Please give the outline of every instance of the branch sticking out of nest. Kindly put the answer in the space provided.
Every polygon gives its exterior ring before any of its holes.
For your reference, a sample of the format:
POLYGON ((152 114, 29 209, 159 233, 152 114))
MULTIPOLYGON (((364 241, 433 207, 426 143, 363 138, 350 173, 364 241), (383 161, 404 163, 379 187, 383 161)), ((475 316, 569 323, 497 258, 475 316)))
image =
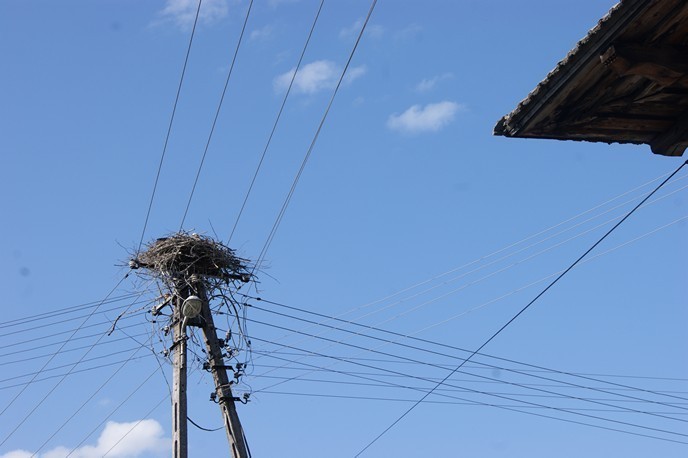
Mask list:
POLYGON ((247 260, 237 257, 234 251, 220 242, 216 241, 211 238, 193 233, 180 232, 157 240, 148 244, 145 251, 140 252, 129 264, 132 269, 144 268, 155 277, 161 277, 168 280, 195 277, 201 277, 207 280, 213 279, 249 281, 252 275, 248 269, 247 260))

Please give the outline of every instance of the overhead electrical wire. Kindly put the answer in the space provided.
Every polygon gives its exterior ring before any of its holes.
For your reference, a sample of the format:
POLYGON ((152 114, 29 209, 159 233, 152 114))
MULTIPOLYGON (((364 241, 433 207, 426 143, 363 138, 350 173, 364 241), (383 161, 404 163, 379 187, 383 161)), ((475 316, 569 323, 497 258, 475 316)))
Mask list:
MULTIPOLYGON (((321 393, 303 392, 266 391, 265 391, 262 391, 261 394, 285 395, 296 396, 311 397, 358 400, 373 401, 385 401, 409 403, 415 402, 415 399, 388 398, 377 396, 365 396, 351 395, 333 394, 329 393, 325 394, 321 393)), ((461 402, 455 401, 427 400, 426 403, 431 404, 462 405, 470 405, 479 406, 484 404, 473 401, 474 402, 465 401, 461 402)), ((549 410, 549 408, 545 408, 529 406, 499 405, 494 405, 494 407, 503 407, 517 409, 524 409, 528 408, 537 409, 549 410)), ((603 409, 594 409, 568 408, 568 410, 575 411, 608 412, 618 412, 613 410, 603 409)), ((327 382, 336 383, 338 382, 324 381, 327 382)), ((525 410, 519 413, 526 413, 525 410)))
MULTIPOLYGON (((385 384, 381 383, 345 381, 328 378, 299 378, 300 384, 310 387, 321 384, 330 385, 328 384, 347 386, 378 389, 376 388, 390 388, 385 384)), ((560 400, 560 396, 547 395, 541 394, 529 394, 521 392, 499 391, 490 390, 490 395, 510 395, 517 398, 535 398, 560 400)), ((605 412, 632 414, 628 410, 622 409, 614 409, 571 407, 564 407, 568 410, 605 412)), ((373 372, 355 371, 343 371, 347 376, 360 375, 380 376, 381 377, 402 379, 404 376, 398 376, 373 372)), ((648 411, 648 413, 654 414, 688 416, 688 412, 672 412, 667 409, 659 410, 648 411)), ((436 393, 464 393, 466 390, 454 388, 439 388, 436 393)), ((265 377, 270 379, 281 380, 289 379, 288 376, 271 375, 265 377)), ((268 389, 261 389, 260 391, 252 392, 253 397, 272 391, 268 389)), ((327 368, 318 369, 298 368, 301 370, 308 370, 318 372, 329 372, 327 368)), ((597 401, 610 401, 610 398, 588 398, 597 401)), ((403 385, 406 387, 421 390, 420 386, 403 385)), ((435 377, 428 377, 428 380, 438 381, 439 379, 435 377)), ((471 382, 467 379, 463 379, 456 382, 471 382)), ((630 404, 634 401, 616 401, 630 404)), ((480 382, 488 385, 492 382, 480 382)))
MULTIPOLYGON (((442 299, 495 276, 500 273, 504 272, 551 251, 565 244, 594 231, 608 225, 608 224, 621 218, 621 216, 617 216, 595 226, 574 235, 562 241, 558 242, 524 258, 518 260, 508 265, 450 291, 444 293, 438 296, 387 320, 390 321, 442 299)), ((569 230, 569 228, 545 239, 513 252, 482 265, 460 275, 401 299, 404 301, 415 298, 472 274, 479 272, 488 267, 542 243, 569 230)), ((356 319, 360 319, 378 313, 396 305, 400 302, 396 302, 368 313, 356 319)), ((647 203, 647 205, 657 202, 677 192, 688 188, 688 186, 686 186, 647 203)), ((585 220, 582 224, 591 220, 585 220)))
MULTIPOLYGON (((156 404, 139 420, 119 439, 110 447, 110 449, 103 454, 103 457, 107 456, 111 452, 120 444, 120 442, 126 438, 143 420, 153 413, 156 409, 160 407, 161 404, 169 398, 169 396, 165 396, 156 404)), ((66 458, 67 458, 76 450, 72 450, 66 458)))
MULTIPOLYGON (((571 373, 563 372, 553 369, 542 368, 544 369, 520 369, 521 372, 540 373, 558 373, 560 372, 564 375, 598 377, 595 381, 599 381, 603 383, 609 383, 605 380, 600 379, 600 377, 647 380, 651 381, 674 382, 687 382, 688 378, 674 377, 650 376, 646 376, 627 374, 591 373, 581 373, 575 372, 571 373)), ((342 357, 347 359, 362 361, 399 364, 404 365, 414 365, 415 363, 393 359, 353 356, 342 357)), ((284 357, 305 356, 309 358, 318 358, 317 356, 300 352, 276 351, 275 352, 254 350, 254 354, 263 355, 267 357, 273 354, 284 357)), ((290 370, 304 370, 301 368, 297 368, 289 366, 278 366, 260 363, 255 363, 255 367, 270 368, 274 368, 290 370)), ((493 370, 500 366, 494 366, 482 365, 473 363, 464 367, 476 370, 493 370)), ((688 394, 688 390, 663 390, 651 390, 655 393, 669 393, 688 394)), ((609 388, 610 390, 627 391, 644 391, 643 388, 630 388, 609 388)), ((436 362, 435 365, 442 366, 446 368, 453 368, 454 364, 436 362)), ((539 386, 556 386, 549 384, 536 384, 539 386)), ((678 404, 684 404, 688 405, 688 401, 683 403, 671 403, 671 405, 678 404)), ((490 357, 481 352, 480 356, 490 357)), ((527 363, 516 363, 528 366, 527 363)), ((260 375, 260 377, 269 377, 266 375, 260 375)), ((630 402, 641 402, 639 401, 627 401, 630 402)), ((292 362, 297 363, 293 359, 292 362)))
POLYGON ((92 393, 67 419, 62 421, 57 429, 46 439, 39 446, 33 453, 32 457, 36 456, 66 425, 78 415, 86 405, 98 395, 107 384, 111 382, 118 373, 131 361, 135 358, 136 354, 140 351, 143 346, 139 346, 131 353, 127 359, 123 361, 107 379, 94 391, 92 393))
MULTIPOLYGON (((641 433, 609 427, 591 423, 587 423, 570 419, 541 414, 526 410, 519 410, 528 408, 533 409, 539 408, 538 404, 526 406, 512 407, 491 403, 477 401, 464 398, 435 391, 434 395, 446 398, 455 399, 472 404, 497 408, 556 420, 571 423, 578 424, 595 428, 655 439, 671 442, 684 444, 688 444, 687 442, 641 433)), ((426 392, 426 390, 377 379, 370 377, 347 372, 335 371, 336 372, 356 378, 372 381, 399 388, 417 391, 426 392)), ((569 412, 564 409, 544 405, 543 409, 564 412, 569 412)), ((306 363, 299 362, 299 364, 316 369, 318 369, 318 366, 314 366, 306 363)), ((316 354, 320 356, 334 359, 338 359, 338 357, 328 355, 316 354)), ((409 378, 405 373, 394 374, 401 378, 409 378)))
MULTIPOLYGON (((619 394, 602 389, 559 380, 511 368, 477 361, 473 361, 475 364, 492 369, 500 370, 543 380, 551 381, 581 389, 589 390, 655 404, 669 405, 659 401, 653 401, 628 395, 619 394)), ((361 349, 366 351, 393 357, 411 362, 447 369, 447 367, 425 361, 418 361, 404 356, 400 356, 378 351, 377 348, 362 347, 344 342, 330 339, 277 325, 256 320, 250 318, 251 322, 281 329, 315 338, 361 349)), ((408 344, 334 326, 322 324, 327 327, 338 331, 395 345, 408 349, 420 351, 464 362, 465 358, 408 344)), ((313 321, 254 306, 250 306, 255 309, 309 323, 317 323, 313 321)), ((660 395, 688 401, 686 397, 674 396, 629 386, 623 388, 629 388, 655 395, 660 395)), ((414 340, 429 343, 438 346, 447 347, 458 350, 464 353, 472 353, 468 350, 462 349, 457 347, 441 344, 424 339, 410 338, 414 340)), ((401 334, 369 326, 348 322, 359 327, 383 333, 400 336, 401 334)), ((615 383, 599 379, 592 379, 586 376, 586 379, 604 384, 615 383)), ((530 366, 526 363, 522 363, 514 360, 505 360, 511 363, 530 366)), ((472 373, 461 372, 472 376, 489 379, 472 373)), ((547 371, 560 374, 563 372, 551 369, 547 371)), ((479 355, 496 359, 503 360, 503 359, 481 354, 479 355)), ((496 380, 503 383, 510 383, 505 381, 496 380)))
MULTIPOLYGON (((426 306, 448 297, 469 287, 477 284, 509 269, 515 267, 540 255, 547 252, 583 234, 579 234, 555 245, 544 249, 536 253, 490 273, 484 276, 442 294, 397 314, 378 323, 378 325, 384 324, 416 311, 426 306)), ((535 285, 543 282, 561 273, 563 271, 558 271, 530 283, 479 305, 417 331, 419 333, 463 316, 515 294, 535 285)), ((670 226, 686 220, 688 217, 684 216, 669 223, 661 226, 640 236, 626 242, 596 255, 588 258, 580 263, 581 265, 591 261, 641 239, 657 232, 670 226)), ((582 233, 584 234, 604 226, 609 222, 619 218, 615 218, 582 233)), ((384 309, 380 309, 357 318, 358 319, 377 313, 384 309)))
POLYGON ((384 435, 420 404, 437 388, 443 384, 457 371, 467 362, 469 361, 521 315, 529 308, 571 270, 612 233, 660 189, 676 175, 688 162, 685 161, 672 173, 610 229, 597 241, 546 287, 518 312, 487 339, 461 363, 441 381, 428 393, 424 395, 415 403, 356 454, 355 457, 359 456, 384 435))
POLYGON ((170 118, 166 135, 154 183, 140 239, 137 250, 137 254, 141 250, 151 211, 160 176, 167 148, 173 124, 187 66, 199 16, 202 4, 202 0, 198 0, 198 4, 185 57, 172 111, 170 118))
MULTIPOLYGON (((492 394, 478 390, 467 390, 476 393, 517 402, 536 407, 543 407, 553 411, 562 412, 591 419, 609 422, 626 426, 677 436, 683 436, 688 437, 688 434, 640 425, 624 421, 611 419, 581 412, 574 412, 561 408, 513 398, 506 396, 492 394)), ((336 356, 324 354, 305 349, 289 346, 288 348, 309 353, 326 358, 343 361, 355 365, 394 374, 405 377, 423 381, 430 382, 427 378, 357 362, 344 360, 336 356)), ((599 428, 666 441, 684 444, 688 444, 686 441, 647 434, 598 425, 593 425, 599 428)), ((343 372, 343 374, 355 377, 387 384, 401 388, 412 389, 413 388, 363 376, 356 376, 343 372)), ((467 399, 436 392, 436 390, 421 390, 428 396, 431 394, 438 396, 448 397, 466 401, 467 399)), ((517 412, 535 414, 532 412, 522 412, 516 409, 504 407, 490 403, 481 403, 484 405, 509 410, 513 410, 517 412)), ((593 426, 590 424, 562 418, 547 416, 550 418, 581 424, 588 426, 593 426)), ((252 336, 252 339, 272 344, 278 344, 270 340, 252 336)), ((445 383, 448 387, 462 388, 449 383, 445 383)), ((299 364, 306 366, 311 366, 307 363, 299 362, 299 364)))
MULTIPOLYGON (((317 337, 320 339, 353 348, 381 355, 395 358, 427 366, 449 371, 453 374, 458 373, 517 387, 540 392, 550 395, 554 395, 573 400, 593 403, 609 407, 619 408, 633 413, 659 416, 665 419, 682 422, 688 422, 688 420, 662 415, 653 414, 628 407, 620 407, 606 402, 596 401, 590 399, 552 391, 540 387, 530 386, 518 383, 486 376, 464 371, 461 372, 425 361, 381 351, 358 345, 341 341, 337 341, 323 337, 317 337)), ((602 392, 613 395, 621 396, 621 395, 604 390, 572 384, 568 382, 560 381, 563 384, 571 385, 580 388, 602 392)), ((255 323, 293 332, 299 332, 286 327, 250 319, 255 323)), ((522 373, 528 376, 552 381, 554 380, 533 374, 522 373)), ((426 351, 434 354, 435 352, 417 347, 402 345, 405 347, 410 347, 417 350, 426 351)), ((362 336, 377 340, 384 340, 372 336, 361 334, 356 334, 362 336)), ((452 385, 455 387, 463 389, 472 390, 462 386, 452 385)), ((465 362, 464 358, 453 357, 459 359, 465 362)), ((512 371, 507 368, 499 368, 508 371, 512 371)), ((254 393, 259 393, 261 390, 255 390, 254 393)), ((483 394, 485 392, 475 391, 483 394)))
MULTIPOLYGON (((91 435, 96 431, 108 420, 127 402, 159 371, 156 367, 153 372, 152 372, 133 390, 129 394, 126 398, 122 401, 99 423, 64 457, 67 458, 76 452, 91 435)), ((165 400, 170 396, 166 394, 164 398, 148 413, 142 418, 145 418, 165 400)), ((115 446, 123 439, 118 440, 103 456, 106 456, 109 452, 113 450, 115 446)), ((141 420, 138 421, 135 426, 139 424, 141 420)), ((124 438, 128 433, 123 436, 124 438)))
MULTIPOLYGON (((27 413, 4 439, 0 443, 1 447, 36 411, 63 382, 66 378, 81 362, 92 351, 96 344, 107 334, 103 333, 92 346, 86 350, 81 357, 71 368, 66 375, 59 379, 57 383, 40 398, 33 408, 27 413)), ((62 349, 66 345, 66 341, 43 366, 39 372, 33 376, 32 380, 20 390, 10 403, 0 414, 4 413, 9 407, 26 389, 32 382, 47 366, 62 349)), ((129 276, 128 272, 118 283, 108 295, 106 298, 129 276)), ((94 308, 90 315, 82 322, 82 326, 98 309, 94 308)), ((76 334, 81 328, 77 328, 72 335, 76 334)), ((145 291, 140 293, 143 295, 145 291)))
POLYGON ((322 9, 325 1, 321 0, 305 43, 294 70, 272 128, 265 145, 259 161, 248 188, 237 216, 226 244, 230 243, 244 210, 257 178, 278 125, 295 80, 297 74, 301 66, 304 57, 320 15, 322 9))
MULTIPOLYGON (((559 275, 563 271, 558 271, 544 277, 521 287, 462 312, 413 332, 411 336, 423 332, 452 320, 453 320, 519 292, 543 282, 559 275)), ((581 265, 618 249, 665 228, 682 221, 688 219, 688 217, 683 217, 664 225, 635 238, 625 242, 617 246, 587 258, 580 263, 581 265)), ((338 318, 346 314, 340 314, 339 316, 333 317, 320 315, 327 320, 337 320, 345 322, 354 323, 354 322, 338 318)), ((247 298, 261 299, 242 293, 237 294, 247 298)), ((305 328, 306 329, 317 327, 317 325, 312 325, 305 328)), ((290 334, 284 334, 280 339, 286 338, 290 334)), ((371 329, 376 329, 372 325, 371 329)), ((265 302, 271 303, 270 300, 265 302)), ((410 338, 410 335, 405 336, 410 338)), ((277 305, 282 304, 273 303, 277 305)), ((429 302, 435 299, 431 299, 429 302)))
MULTIPOLYGON (((326 384, 374 388, 388 388, 388 386, 382 383, 360 382, 345 381, 326 378, 302 378, 298 380, 308 386, 315 384, 326 384)), ((509 395, 517 397, 542 398, 545 399, 558 399, 562 396, 539 394, 532 394, 496 391, 490 391, 490 394, 496 394, 509 395)), ((632 413, 625 409, 580 408, 572 407, 565 407, 570 410, 622 413, 632 413)), ((402 378, 403 377, 377 373, 367 372, 346 371, 348 375, 355 374, 402 378)), ((647 413, 666 415, 677 415, 688 416, 688 412, 671 412, 667 409, 660 411, 650 411, 647 413)), ((462 389, 447 388, 439 388, 436 392, 466 392, 462 389)), ((264 376, 269 379, 282 380, 290 379, 288 376, 271 375, 272 376, 264 376)), ((489 381, 475 382, 467 379, 455 380, 456 382, 465 382, 491 384, 497 384, 497 382, 487 382, 489 381)), ((608 398, 587 398, 596 401, 602 401, 607 402, 613 400, 608 398)), ((262 389, 253 393, 253 395, 259 395, 270 391, 267 389, 262 389)), ((635 401, 625 400, 620 400, 616 402, 632 403, 635 401)), ((440 378, 432 377, 428 377, 429 380, 438 381, 440 378)), ((323 368, 318 371, 327 372, 328 368, 323 368)), ((413 388, 421 389, 420 385, 413 388)), ((532 384, 523 384, 529 386, 532 384)))
MULTIPOLYGON (((485 353, 479 353, 476 355, 486 358, 492 359, 503 362, 528 367, 546 373, 551 373, 578 378, 584 380, 608 385, 623 389, 642 392, 655 395, 660 395, 682 400, 688 401, 688 397, 681 397, 620 383, 602 379, 595 376, 597 374, 580 374, 528 363, 508 358, 501 357, 485 353)), ((471 353, 471 350, 452 345, 414 336, 413 334, 407 334, 396 332, 381 328, 352 321, 334 317, 277 302, 259 298, 253 298, 263 302, 277 306, 324 318, 330 319, 361 328, 421 343, 428 344, 451 350, 455 350, 464 353, 471 353)), ((474 361, 474 363, 487 368, 506 369, 506 368, 481 362, 474 361)), ((619 378, 624 377, 628 378, 630 376, 602 374, 600 376, 612 378, 616 377, 619 378)), ((456 356, 448 354, 440 354, 454 359, 456 356)), ((684 381, 687 379, 681 379, 669 378, 669 380, 677 380, 684 381)), ((256 305, 251 305, 252 308, 258 309, 256 305)), ((639 378, 655 378, 653 377, 636 377, 639 378)), ((389 343, 398 343, 393 341, 389 341, 389 343)), ((659 377, 660 380, 667 379, 659 377)))
POLYGON ((257 259, 253 269, 254 271, 261 266, 269 248, 279 227, 297 186, 301 176, 311 155, 340 87, 356 51, 377 3, 377 0, 373 0, 351 51, 326 108, 312 140, 299 169, 293 181, 290 189, 285 199, 263 247, 257 259))
MULTIPOLYGON (((67 323, 89 316, 89 314, 66 318, 47 323, 36 325, 29 321, 20 324, 26 325, 26 329, 20 329, 3 333, 0 334, 0 339, 12 335, 21 333, 24 334, 29 331, 33 331, 59 325, 62 324, 67 323)), ((95 314, 100 315, 122 309, 119 307, 114 307, 99 311, 95 314)), ((145 300, 141 301, 138 301, 133 305, 149 303, 151 301, 145 300)), ((0 326, 1 330, 3 326, 0 326)), ((57 316, 53 318, 58 318, 57 316)))
MULTIPOLYGON (((402 315, 430 304, 442 298, 466 288, 474 285, 482 281, 508 269, 517 266, 523 262, 547 251, 552 248, 542 250, 535 255, 532 255, 524 259, 518 261, 507 267, 487 275, 442 295, 438 298, 431 299, 422 303, 410 310, 408 310, 400 315, 389 320, 395 319, 402 315)), ((367 317, 411 299, 436 289, 458 279, 465 277, 466 273, 445 281, 442 284, 430 287, 422 291, 409 296, 404 297, 384 307, 377 309, 358 317, 359 320, 365 317, 367 317)), ((549 278, 556 275, 561 272, 555 272, 555 273, 510 292, 498 298, 480 305, 466 312, 456 315, 441 322, 423 329, 426 330, 450 320, 455 319, 465 314, 478 309, 528 288, 548 279, 549 278)), ((644 237, 650 235, 671 225, 684 220, 686 218, 679 218, 679 219, 640 236, 616 247, 594 256, 582 262, 588 262, 601 256, 609 253, 617 249, 639 240, 644 237)), ((338 315, 339 317, 348 315, 356 311, 373 305, 377 303, 382 302, 386 299, 393 297, 423 284, 429 283, 432 279, 418 284, 413 287, 407 288, 399 292, 377 301, 372 302, 349 310, 338 315)), ((681 190, 686 189, 683 187, 652 201, 646 203, 646 206, 653 204, 681 190)), ((472 270, 468 274, 477 272, 497 261, 492 261, 492 262, 472 270)), ((503 260, 523 250, 521 249, 516 252, 501 257, 497 260, 503 260)), ((619 218, 614 218, 592 229, 601 227, 610 222, 614 221, 619 218)), ((480 260, 477 260, 461 266, 466 268, 480 260)), ((568 238, 565 242, 572 240, 583 234, 581 234, 568 238)), ((488 258, 498 253, 496 252, 480 259, 488 258)), ((541 242, 535 243, 526 248, 531 248, 541 242)), ((456 268, 448 272, 455 272, 461 268, 456 268)), ((555 246, 562 245, 563 241, 555 246)), ((685 178, 684 176, 675 181, 685 178)), ((591 232, 588 230, 583 233, 591 232)), ((620 196, 626 195, 625 193, 620 196)), ((588 220, 594 219, 593 217, 588 220)), ((565 232, 564 230, 559 233, 565 232)))
MULTIPOLYGON (((407 372, 394 371, 390 373, 382 373, 388 370, 380 366, 367 365, 372 371, 356 371, 337 369, 333 369, 332 365, 328 366, 322 366, 277 356, 270 353, 269 357, 277 360, 300 365, 305 367, 290 367, 289 370, 309 371, 311 373, 323 373, 343 375, 349 377, 366 379, 365 375, 398 379, 404 379, 408 378, 407 372)), ((357 361, 367 361, 363 359, 328 355, 304 349, 299 350, 303 352, 311 352, 311 356, 315 358, 332 359, 342 362, 357 361)), ((516 393, 512 392, 490 392, 490 395, 508 395, 521 397, 544 398, 556 399, 562 396, 556 395, 516 393)), ((494 385, 502 384, 501 381, 470 380, 466 378, 454 380, 454 382, 469 382, 477 384, 494 385)), ((612 401, 631 404, 642 402, 629 399, 622 400, 607 398, 586 398, 597 401, 612 401)), ((372 384, 359 382, 354 384, 379 387, 386 386, 392 382, 369 379, 378 382, 372 384)), ((454 388, 439 388, 436 392, 466 392, 470 390, 460 387, 454 388)), ((684 402, 666 403, 666 407, 679 409, 688 404, 684 402)), ((396 388, 421 390, 422 388, 395 384, 396 388)), ((423 380, 429 382, 437 382, 441 378, 425 376, 423 380)), ((652 412, 673 415, 688 415, 686 412, 652 412)), ((259 395, 275 385, 260 389, 253 392, 254 395, 259 395)), ((292 380, 291 377, 283 376, 264 376, 268 378, 292 380)), ((337 380, 327 380, 331 383, 345 384, 354 383, 337 380)), ((299 381, 316 381, 318 380, 300 378, 299 381)), ((541 384, 525 384, 529 386, 545 386, 541 384)), ((266 366, 262 367, 278 367, 276 366, 266 366)))
MULTIPOLYGON (((58 348, 44 364, 41 369, 41 370, 45 369, 60 352, 64 347, 84 326, 87 321, 94 315, 100 306, 96 306, 92 311, 80 324, 77 328, 73 330, 69 338, 58 348)), ((32 382, 38 375, 37 373, 11 400, 0 412, 0 416, 2 416, 24 392, 32 382)), ((129 276, 128 272, 124 277, 117 282, 117 283, 105 297, 101 302, 101 304, 108 300, 110 296, 114 293, 123 281, 129 276)), ((15 428, 5 439, 0 442, 0 446, 2 446, 16 430, 15 428)))
MULTIPOLYGON (((106 367, 110 367, 122 363, 124 360, 117 361, 106 363, 100 365, 94 366, 88 368, 75 370, 69 373, 58 374, 36 379, 31 384, 40 382, 77 374, 92 371, 106 367)), ((0 387, 0 391, 3 390, 19 387, 29 385, 25 382, 0 387)), ((136 360, 146 358, 152 355, 143 355, 132 359, 132 360, 136 360)))
MULTIPOLYGON (((69 338, 65 340, 54 342, 42 342, 42 347, 24 348, 6 353, 0 354, 0 357, 11 356, 21 353, 41 349, 43 350, 51 345, 66 344, 70 342, 87 339, 93 337, 98 337, 104 333, 96 333, 78 337, 69 338)), ((33 339, 28 339, 24 341, 3 345, 5 348, 17 346, 29 343, 33 344, 37 343, 35 338, 33 339)), ((41 336, 41 338, 53 337, 58 335, 69 334, 75 330, 68 330, 66 331, 59 332, 44 336, 41 336)), ((144 323, 136 323, 131 325, 119 328, 131 328, 140 326, 144 323)), ((54 353, 56 354, 60 354, 64 352, 63 348, 54 353)), ((108 323, 102 322, 97 325, 108 324, 108 323)), ((97 326, 86 326, 85 328, 97 326)))
MULTIPOLYGON (((9 366, 15 364, 19 364, 38 359, 48 358, 50 354, 43 354, 41 355, 24 357, 9 361, 0 362, 3 367, 9 366)), ((36 351, 44 351, 44 344, 36 347, 20 350, 10 354, 13 355, 36 351)), ((120 338, 106 340, 108 341, 98 343, 96 346, 111 345, 124 340, 130 339, 130 337, 122 337, 120 338)), ((91 345, 86 345, 84 346, 76 347, 64 350, 62 350, 61 354, 65 354, 87 348, 91 345)), ((137 334, 133 335, 136 337, 148 336, 149 332, 137 334)), ((7 356, 8 354, 2 355, 7 356)))
MULTIPOLYGON (((69 367, 75 363, 68 363, 49 368, 42 371, 29 372, 0 379, 0 384, 9 381, 28 377, 33 375, 37 373, 47 373, 68 367, 69 367)), ((129 348, 122 350, 118 350, 107 354, 101 355, 91 358, 84 359, 82 362, 83 363, 100 360, 124 353, 127 353, 137 349, 138 347, 134 348, 129 348)))
MULTIPOLYGON (((122 370, 128 363, 141 357, 136 357, 136 354, 143 348, 151 350, 151 355, 155 357, 159 370, 163 377, 168 387, 170 397, 172 391, 164 371, 160 362, 158 354, 150 346, 138 341, 135 337, 123 332, 127 337, 137 343, 138 345, 126 360, 120 362, 120 366, 77 408, 72 415, 61 423, 57 430, 53 432, 51 436, 43 442, 41 446, 34 452, 34 456, 71 421, 88 403, 92 401, 95 397, 106 385, 112 381, 116 374, 122 370)), ((132 394, 138 391, 150 378, 149 376, 139 387, 137 387, 132 394)), ((148 334, 150 340, 154 335, 148 334)), ((130 395, 127 400, 132 396, 130 395)))
POLYGON ((86 309, 96 307, 107 304, 115 303, 129 299, 137 295, 139 293, 129 293, 119 296, 113 297, 106 301, 99 300, 76 305, 63 307, 46 312, 22 317, 10 320, 4 321, 0 324, 0 329, 37 321, 50 318, 54 318, 56 314, 63 314, 74 313, 86 309))
MULTIPOLYGON (((541 283, 558 275, 564 271, 560 270, 541 278, 526 285, 511 291, 503 295, 474 307, 470 309, 427 326, 415 332, 416 333, 423 332, 470 313, 514 294, 541 283)), ((684 216, 671 222, 658 227, 652 230, 605 251, 601 252, 596 255, 591 256, 580 262, 579 265, 582 265, 592 261, 595 259, 608 254, 662 230, 676 224, 687 220, 688 216, 684 216)))
MULTIPOLYGON (((101 392, 104 387, 113 380, 116 375, 131 361, 137 359, 136 354, 142 349, 150 349, 152 354, 157 357, 157 353, 147 345, 140 342, 135 338, 124 332, 128 338, 135 341, 138 345, 126 360, 122 361, 119 367, 88 397, 66 420, 62 421, 60 425, 39 447, 34 453, 35 455, 51 440, 90 402, 94 399, 97 394, 101 392)), ((160 367, 160 371, 164 373, 161 366, 158 361, 160 367)), ((149 339, 151 339, 153 335, 149 335, 149 339)), ((165 381, 167 382, 166 376, 165 381)))
POLYGON ((211 127, 201 159, 188 200, 179 228, 180 233, 183 229, 184 225, 192 200, 205 160, 215 129, 221 110, 228 86, 231 77, 246 28, 253 4, 253 0, 250 0, 241 31, 232 59, 221 95, 211 127))
MULTIPOLYGON (((419 287, 432 282, 453 273, 464 269, 497 255, 557 228, 577 219, 593 211, 603 207, 623 197, 646 187, 655 182, 665 178, 668 174, 664 174, 612 198, 578 214, 547 228, 488 254, 469 262, 402 289, 396 292, 379 299, 360 305, 342 313, 337 316, 345 316, 360 310, 388 300, 419 287)), ((687 177, 679 177, 675 181, 680 181, 687 177)))

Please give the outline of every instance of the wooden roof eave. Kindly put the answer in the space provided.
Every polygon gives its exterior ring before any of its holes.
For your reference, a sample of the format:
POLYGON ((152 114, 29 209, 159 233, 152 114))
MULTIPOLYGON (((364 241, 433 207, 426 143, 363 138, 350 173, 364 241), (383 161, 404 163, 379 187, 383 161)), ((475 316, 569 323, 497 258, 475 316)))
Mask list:
POLYGON ((556 67, 537 86, 513 111, 500 119, 494 129, 494 134, 509 137, 516 137, 540 112, 547 103, 559 94, 562 89, 586 66, 598 64, 600 55, 611 46, 618 33, 622 30, 640 14, 651 5, 652 1, 644 0, 623 0, 612 8, 598 23, 556 67))

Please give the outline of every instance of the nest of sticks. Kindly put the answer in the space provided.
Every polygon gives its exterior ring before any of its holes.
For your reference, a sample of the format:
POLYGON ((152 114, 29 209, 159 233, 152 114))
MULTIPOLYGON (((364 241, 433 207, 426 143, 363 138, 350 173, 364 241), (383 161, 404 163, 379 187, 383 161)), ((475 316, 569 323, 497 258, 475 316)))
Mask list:
POLYGON ((220 242, 208 237, 193 233, 180 232, 170 236, 158 239, 150 243, 128 263, 132 269, 144 268, 148 273, 165 281, 188 279, 192 277, 201 278, 207 281, 220 280, 227 282, 231 280, 249 281, 251 277, 247 260, 237 257, 234 251, 220 242))

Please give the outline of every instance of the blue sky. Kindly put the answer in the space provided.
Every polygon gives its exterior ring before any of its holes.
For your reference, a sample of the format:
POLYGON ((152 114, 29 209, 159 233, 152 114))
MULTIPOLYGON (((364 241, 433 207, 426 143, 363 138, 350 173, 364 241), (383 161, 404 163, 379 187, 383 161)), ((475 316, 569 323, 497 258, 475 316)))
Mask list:
MULTIPOLYGON (((654 155, 644 146, 507 139, 491 136, 495 121, 515 107, 615 2, 609 1, 380 1, 375 9, 259 273, 259 296, 275 303, 251 301, 246 314, 254 361, 241 386, 252 402, 238 407, 254 457, 353 457, 456 365, 462 349, 475 350, 682 162, 654 155), (385 333, 322 317, 332 316, 396 333, 385 333)), ((4 325, 0 325, 0 458, 82 456, 169 456, 170 408, 166 396, 171 367, 142 346, 154 328, 144 317, 148 302, 134 304, 121 329, 106 337, 112 321, 139 296, 150 302, 159 292, 132 274, 112 293, 113 302, 94 308, 127 273, 126 261, 139 242, 193 22, 195 2, 191 0, 5 1, 0 4, 0 130, 0 185, 3 221, 0 243, 4 325)), ((488 356, 477 357, 361 455, 373 457, 426 456, 542 457, 617 456, 685 457, 687 441, 688 369, 686 363, 686 174, 684 170, 576 268, 483 350, 488 356)), ((319 5, 311 0, 255 1, 184 228, 227 241, 319 5)), ((315 134, 370 5, 366 0, 326 1, 253 190, 230 244, 244 258, 256 260, 315 134)), ((179 229, 248 5, 246 0, 204 0, 144 242, 179 229)), ((218 408, 208 400, 213 381, 197 369, 189 380, 190 418, 208 429, 222 426, 218 408)), ((190 428, 191 456, 222 456, 227 450, 225 434, 190 428)))

